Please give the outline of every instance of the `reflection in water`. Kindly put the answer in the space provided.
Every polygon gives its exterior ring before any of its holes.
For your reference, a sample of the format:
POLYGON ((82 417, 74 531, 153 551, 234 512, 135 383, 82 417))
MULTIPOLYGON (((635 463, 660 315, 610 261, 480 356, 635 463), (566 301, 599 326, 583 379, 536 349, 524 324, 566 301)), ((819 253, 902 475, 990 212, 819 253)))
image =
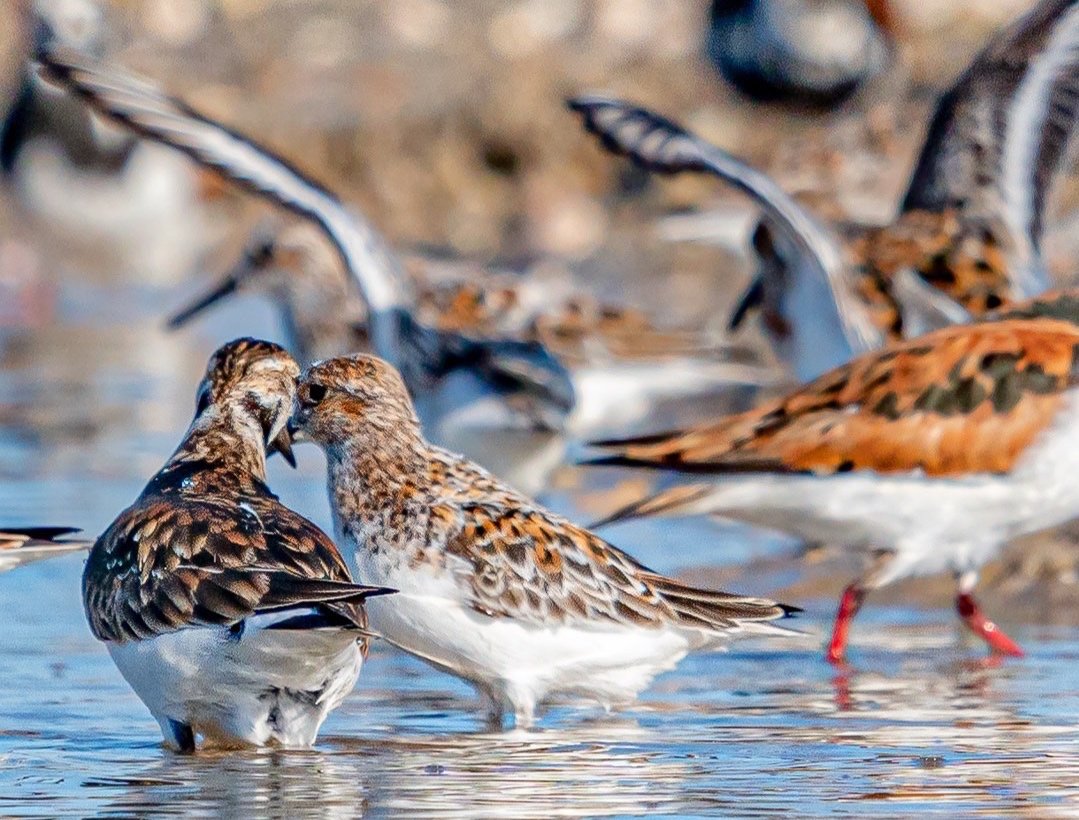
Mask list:
POLYGON ((53 588, 65 603, 77 586, 77 558, 8 574, 32 582, 23 589, 0 579, 0 616, 24 623, 23 630, 0 635, 0 653, 17 661, 0 696, 0 814, 140 815, 152 811, 221 816, 351 816, 516 817, 737 814, 904 813, 925 809, 972 812, 1079 810, 1072 774, 1079 763, 1079 731, 1075 730, 1076 688, 1061 663, 1072 664, 1079 645, 1054 632, 1032 641, 1030 663, 995 666, 956 661, 966 655, 948 643, 948 633, 913 613, 881 609, 878 630, 867 631, 877 645, 848 676, 849 706, 837 708, 831 670, 812 650, 744 652, 694 658, 660 679, 636 709, 614 716, 559 706, 546 715, 540 732, 483 733, 473 694, 465 686, 383 646, 373 653, 356 694, 332 717, 316 750, 180 757, 162 751, 153 722, 82 627, 76 604, 57 606, 54 618, 36 618, 42 589, 53 588), (891 642, 887 623, 898 615, 938 644, 902 654, 903 636, 891 642))
POLYGON ((688 775, 684 762, 660 760, 641 746, 640 729, 629 733, 610 725, 601 730, 558 731, 519 737, 458 734, 451 742, 441 736, 415 736, 364 740, 331 738, 313 752, 270 751, 214 758, 182 758, 170 755, 128 776, 82 784, 119 794, 100 807, 103 814, 137 814, 150 806, 172 805, 230 816, 273 815, 338 818, 399 812, 406 816, 468 817, 473 816, 523 817, 640 814, 679 805, 679 785, 688 775))

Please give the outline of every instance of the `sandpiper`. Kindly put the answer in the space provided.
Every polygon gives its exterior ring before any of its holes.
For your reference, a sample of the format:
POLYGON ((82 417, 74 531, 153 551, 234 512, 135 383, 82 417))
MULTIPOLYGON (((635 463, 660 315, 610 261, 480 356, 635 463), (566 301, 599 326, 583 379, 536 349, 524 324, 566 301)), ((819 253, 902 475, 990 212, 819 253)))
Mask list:
POLYGON ((792 533, 807 540, 847 546, 871 557, 868 571, 845 589, 827 655, 833 662, 843 661, 849 624, 868 592, 904 577, 952 571, 957 581, 956 608, 968 627, 1000 655, 1020 655, 1020 648, 983 614, 972 595, 980 568, 1011 539, 1065 522, 1079 514, 1079 487, 1074 480, 1079 422, 1079 291, 1060 291, 967 326, 947 328, 864 355, 784 397, 702 427, 632 440, 598 442, 607 454, 595 463, 636 466, 669 471, 671 483, 659 492, 612 515, 600 524, 644 516, 714 514, 792 533))
POLYGON ((367 625, 364 600, 391 590, 353 584, 347 565, 330 539, 310 522, 282 505, 264 483, 267 451, 288 448, 287 422, 294 396, 298 365, 279 345, 242 338, 223 346, 212 356, 199 391, 196 417, 179 447, 141 493, 93 545, 83 576, 84 606, 93 635, 106 644, 117 667, 159 723, 167 745, 192 753, 198 745, 223 747, 277 745, 302 748, 312 744, 324 719, 354 687, 366 651, 367 625))
POLYGON ((89 548, 91 542, 87 540, 66 538, 80 531, 76 528, 62 527, 31 527, 29 528, 0 528, 0 572, 4 572, 29 563, 85 550, 89 548))
MULTIPOLYGON (((573 404, 572 386, 562 366, 540 345, 512 339, 492 339, 464 333, 452 333, 421 323, 415 316, 413 287, 381 236, 362 215, 343 204, 335 195, 268 150, 193 110, 183 101, 170 97, 148 81, 100 63, 72 49, 46 46, 38 55, 45 76, 83 98, 98 111, 142 136, 182 151, 196 161, 320 227, 359 288, 367 313, 371 348, 398 365, 416 391, 426 395, 451 380, 467 375, 475 382, 467 387, 486 396, 506 397, 517 406, 528 407, 528 420, 561 418, 573 404)), ((455 381, 451 388, 465 395, 469 390, 455 381)))
POLYGON ((426 443, 401 376, 387 362, 363 354, 321 362, 304 371, 291 426, 327 452, 330 499, 339 541, 353 550, 362 577, 400 590, 393 601, 371 601, 372 625, 389 641, 436 666, 475 684, 488 703, 493 721, 510 712, 519 728, 531 725, 537 705, 559 694, 581 696, 611 707, 630 702, 661 671, 673 667, 688 651, 720 648, 732 637, 743 634, 791 634, 771 622, 795 610, 772 601, 695 588, 653 572, 595 535, 529 500, 471 461, 426 443))
POLYGON ((1079 77, 1079 0, 1043 0, 1034 9, 1002 30, 981 52, 938 103, 896 221, 889 226, 827 226, 758 171, 652 112, 610 99, 586 96, 570 102, 605 146, 661 173, 711 173, 752 195, 764 215, 752 238, 759 272, 731 320, 736 327, 751 309, 760 306, 770 338, 801 382, 806 381, 886 341, 913 336, 1043 292, 1050 284, 1041 254, 1044 203, 1073 129, 1078 98, 1073 92, 1079 77))
MULTIPOLYGON (((437 262, 429 258, 404 257, 417 296, 416 311, 421 320, 444 331, 475 334, 487 338, 511 338, 542 346, 570 371, 576 402, 564 426, 572 436, 590 437, 598 428, 617 429, 643 422, 659 401, 693 395, 724 395, 738 385, 751 389, 772 382, 775 376, 753 360, 752 354, 710 333, 657 328, 642 311, 606 304, 563 283, 534 279, 513 273, 485 270, 463 262, 437 262)), ((370 349, 364 304, 350 291, 320 230, 308 223, 296 223, 278 230, 258 229, 236 265, 205 293, 171 317, 170 325, 181 326, 226 296, 244 290, 270 292, 281 307, 283 322, 298 358, 308 362, 370 349)), ((426 430, 440 440, 448 437, 437 413, 430 413, 430 401, 417 401, 426 430)))

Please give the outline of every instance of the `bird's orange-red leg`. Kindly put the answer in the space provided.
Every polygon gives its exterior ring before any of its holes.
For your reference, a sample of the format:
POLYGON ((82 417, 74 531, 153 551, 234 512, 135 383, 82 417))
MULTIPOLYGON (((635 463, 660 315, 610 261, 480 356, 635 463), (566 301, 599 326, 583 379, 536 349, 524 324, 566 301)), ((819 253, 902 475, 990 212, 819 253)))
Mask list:
POLYGON ((841 664, 844 660, 850 622, 860 609, 866 594, 866 589, 861 583, 856 581, 848 586, 844 591, 841 598, 834 625, 833 632, 827 655, 828 661, 834 664, 841 664))
POLYGON ((1018 657, 1025 655, 1021 648, 992 621, 986 617, 970 593, 959 593, 956 598, 956 608, 959 615, 970 630, 984 640, 994 654, 1018 657))

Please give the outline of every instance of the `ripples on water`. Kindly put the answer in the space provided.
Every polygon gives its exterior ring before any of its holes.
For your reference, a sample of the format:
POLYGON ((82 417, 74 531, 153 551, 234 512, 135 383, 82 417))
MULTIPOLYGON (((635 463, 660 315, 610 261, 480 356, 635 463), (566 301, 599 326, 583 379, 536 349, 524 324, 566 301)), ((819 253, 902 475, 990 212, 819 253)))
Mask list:
MULTIPOLYGON (((181 758, 161 751, 158 728, 83 624, 78 586, 82 560, 75 557, 0 576, 0 815, 142 816, 149 814, 348 817, 358 816, 515 817, 819 813, 896 815, 917 811, 1061 816, 1079 813, 1079 733, 1076 729, 1079 643, 1069 630, 1030 628, 1016 636, 1031 654, 1024 660, 995 667, 977 662, 981 649, 958 647, 949 611, 919 612, 870 606, 855 627, 853 654, 861 670, 836 678, 812 640, 786 647, 738 645, 730 654, 692 657, 656 682, 635 709, 612 716, 563 706, 551 709, 536 733, 485 734, 468 687, 380 646, 369 659, 357 691, 327 722, 317 750, 181 758)), ((201 339, 166 337, 152 320, 131 323, 126 310, 154 315, 161 294, 124 293, 124 305, 93 291, 80 293, 77 330, 59 329, 6 342, 0 382, 0 522, 79 524, 96 533, 129 503, 174 445, 192 410, 194 383, 213 343, 242 332, 270 332, 264 317, 224 313, 201 339)), ((687 524, 626 532, 618 541, 661 571, 705 563, 718 537, 711 528, 687 524)), ((271 479, 285 499, 327 525, 319 458, 307 448, 299 474, 275 466, 271 479)), ((802 624, 820 631, 828 623, 833 603, 810 600, 802 624)))

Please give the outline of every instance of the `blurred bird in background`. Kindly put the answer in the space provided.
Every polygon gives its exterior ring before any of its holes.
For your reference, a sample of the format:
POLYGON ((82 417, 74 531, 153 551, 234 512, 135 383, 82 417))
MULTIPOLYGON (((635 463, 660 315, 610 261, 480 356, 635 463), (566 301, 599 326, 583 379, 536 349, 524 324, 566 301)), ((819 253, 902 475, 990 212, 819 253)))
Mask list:
POLYGON ((765 214, 752 236, 758 271, 731 318, 733 328, 758 309, 777 354, 803 382, 861 353, 896 339, 909 338, 1045 291, 1050 282, 1042 254, 1045 204, 1065 159, 1079 104, 1079 4, 1074 0, 1045 0, 995 35, 938 102, 895 221, 888 225, 826 224, 760 172, 654 113, 603 98, 582 98, 573 104, 606 147, 660 173, 692 172, 714 175, 752 195, 765 214))
POLYGON ((889 66, 893 54, 887 31, 892 20, 886 0, 712 0, 707 45, 708 56, 719 73, 738 90, 754 100, 791 103, 806 107, 830 108, 840 104, 889 66))
POLYGON ((492 276, 473 267, 439 282, 426 263, 420 276, 409 278, 395 252, 367 219, 285 161, 249 139, 225 128, 147 83, 68 50, 50 49, 43 56, 48 75, 133 131, 175 148, 302 217, 273 237, 260 231, 235 269, 204 296, 172 319, 178 325, 233 291, 260 287, 278 298, 295 351, 304 360, 371 348, 400 366, 430 433, 451 448, 475 454, 507 479, 532 491, 543 488, 550 470, 562 461, 567 436, 585 438, 644 422, 662 401, 680 402, 688 397, 734 395, 736 404, 774 377, 722 337, 657 328, 639 312, 604 305, 577 293, 559 295, 544 284, 513 276, 492 276), (502 447, 491 447, 491 433, 522 430, 540 435, 502 447), (351 295, 340 268, 341 260, 362 293, 351 295), (500 454, 511 462, 491 462, 500 454))
MULTIPOLYGON (((38 78, 30 62, 25 61, 20 80, 21 85, 0 126, 0 166, 25 217, 63 249, 109 256, 122 271, 136 272, 143 279, 170 280, 191 266, 202 248, 192 238, 205 228, 198 205, 199 181, 182 159, 156 145, 140 142, 129 133, 96 117, 75 98, 38 78)), ((102 57, 113 34, 104 6, 94 0, 35 0, 15 6, 27 51, 33 53, 61 44, 87 54, 102 57)))

